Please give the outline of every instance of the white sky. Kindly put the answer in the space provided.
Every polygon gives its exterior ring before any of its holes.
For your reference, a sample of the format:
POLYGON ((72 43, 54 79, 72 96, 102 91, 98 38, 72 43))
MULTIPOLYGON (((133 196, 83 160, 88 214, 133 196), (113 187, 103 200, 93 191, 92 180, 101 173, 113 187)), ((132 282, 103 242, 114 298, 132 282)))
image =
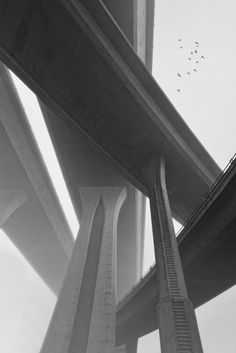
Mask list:
MULTIPOLYGON (((174 2, 170 0, 159 0, 156 5, 153 75, 187 123, 216 161, 223 168, 236 151, 236 141, 234 136, 236 128, 234 103, 236 99, 235 87, 236 83, 235 56, 236 52, 236 42, 234 37, 236 32, 236 6, 234 1, 230 0, 223 1, 181 0, 174 2), (187 59, 195 41, 200 43, 199 50, 207 59, 200 61, 197 73, 192 72, 193 67, 187 59), (179 49, 178 38, 182 38, 183 50, 179 49), (182 76, 180 80, 177 75, 178 71, 182 76), (191 75, 187 75, 187 71, 191 71, 191 75), (176 92, 179 87, 181 92, 176 92)), ((1 280, 0 303, 0 327, 1 333, 0 352, 9 353, 38 353, 55 303, 55 297, 27 263, 23 257, 5 235, 0 230, 0 272, 1 280)), ((236 353, 236 339, 235 335, 236 323, 236 287, 233 288, 197 310, 198 321, 204 349, 208 353, 221 353, 225 351, 229 353, 236 353)), ((138 353, 158 353, 157 345, 159 335, 155 332, 145 338, 139 340, 138 353)), ((144 269, 151 265, 154 259, 152 249, 151 233, 149 224, 147 235, 148 240, 145 249, 145 264, 144 269)), ((70 218, 69 222, 73 230, 76 226, 76 220, 70 218)))
POLYGON ((9 71, 13 80, 19 95, 25 111, 30 120, 30 124, 37 143, 38 143, 40 151, 44 159, 50 177, 57 193, 58 198, 65 214, 69 225, 74 236, 77 234, 79 225, 63 176, 60 167, 50 138, 48 133, 46 125, 42 116, 41 110, 36 97, 13 72, 9 71))

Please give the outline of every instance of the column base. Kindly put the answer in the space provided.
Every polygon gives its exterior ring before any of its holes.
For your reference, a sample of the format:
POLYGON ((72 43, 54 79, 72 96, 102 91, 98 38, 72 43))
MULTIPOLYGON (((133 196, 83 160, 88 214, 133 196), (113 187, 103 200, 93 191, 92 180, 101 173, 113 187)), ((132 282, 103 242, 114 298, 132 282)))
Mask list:
POLYGON ((166 297, 160 301, 157 307, 157 313, 159 325, 161 348, 162 353, 203 353, 196 318, 194 308, 192 302, 186 298, 182 297, 166 297))

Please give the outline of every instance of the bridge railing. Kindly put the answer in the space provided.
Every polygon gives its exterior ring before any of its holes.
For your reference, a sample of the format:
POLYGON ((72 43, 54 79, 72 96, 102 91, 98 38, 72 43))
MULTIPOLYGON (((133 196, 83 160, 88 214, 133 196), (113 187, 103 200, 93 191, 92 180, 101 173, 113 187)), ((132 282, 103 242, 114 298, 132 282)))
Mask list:
MULTIPOLYGON (((191 215, 182 226, 176 234, 175 236, 179 238, 182 232, 187 229, 198 216, 206 206, 225 179, 228 174, 231 170, 236 164, 236 152, 226 166, 204 196, 199 205, 191 215)), ((117 305, 117 309, 119 309, 126 304, 129 300, 134 294, 143 284, 147 278, 151 276, 155 269, 156 263, 154 262, 150 268, 140 277, 139 281, 134 284, 128 293, 119 301, 117 305)))
POLYGON ((208 204, 208 203, 213 197, 215 193, 223 182, 228 174, 228 173, 236 162, 236 152, 222 171, 218 177, 209 189, 200 202, 199 206, 198 206, 186 221, 179 230, 176 235, 176 237, 179 237, 181 233, 189 227, 193 221, 197 219, 198 216, 201 212, 208 204))
POLYGON ((133 295, 139 288, 140 287, 142 287, 143 283, 150 277, 155 270, 156 264, 157 263, 153 263, 147 270, 140 278, 132 287, 127 293, 118 303, 116 307, 118 309, 119 309, 129 301, 129 300, 133 295))

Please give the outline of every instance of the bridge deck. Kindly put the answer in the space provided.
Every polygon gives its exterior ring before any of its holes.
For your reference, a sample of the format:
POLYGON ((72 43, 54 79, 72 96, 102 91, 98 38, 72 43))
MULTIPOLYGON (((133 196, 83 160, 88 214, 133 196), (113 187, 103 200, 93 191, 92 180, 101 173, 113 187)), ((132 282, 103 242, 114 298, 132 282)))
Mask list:
MULTIPOLYGON (((50 0, 38 2, 21 0, 17 1, 11 0, 1 9, 0 52, 1 59, 26 82, 40 98, 46 104, 59 116, 62 121, 74 131, 78 131, 78 140, 81 134, 101 152, 132 183, 147 195, 146 182, 141 171, 146 162, 153 156, 165 155, 167 163, 167 181, 173 212, 178 220, 185 220, 192 212, 201 198, 221 171, 190 130, 141 61, 102 3, 96 1, 50 0)), ((69 162, 71 150, 67 155, 69 162)), ((71 162, 71 169, 75 167, 71 162)), ((57 145, 62 145, 60 140, 57 145)))

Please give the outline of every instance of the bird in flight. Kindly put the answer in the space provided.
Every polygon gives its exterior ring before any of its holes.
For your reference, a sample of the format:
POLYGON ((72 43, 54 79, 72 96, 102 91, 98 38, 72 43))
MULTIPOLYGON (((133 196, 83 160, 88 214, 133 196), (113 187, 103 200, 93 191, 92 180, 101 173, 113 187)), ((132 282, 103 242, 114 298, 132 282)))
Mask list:
MULTIPOLYGON (((200 43, 197 41, 192 41, 192 45, 189 49, 185 47, 185 43, 183 39, 179 38, 177 40, 177 48, 181 49, 182 51, 183 52, 178 54, 184 54, 186 53, 186 57, 185 54, 183 59, 184 59, 186 64, 187 64, 187 59, 189 63, 188 66, 190 66, 185 68, 189 70, 190 71, 181 71, 182 73, 177 72, 177 77, 182 79, 178 82, 185 82, 181 80, 186 79, 186 81, 190 79, 191 81, 191 78, 187 79, 188 75, 189 76, 194 76, 196 75, 191 73, 195 72, 196 74, 199 70, 202 63, 201 59, 206 59, 206 57, 205 56, 201 54, 200 47, 200 43), (201 64, 199 65, 197 67, 197 64, 201 64)), ((180 93, 181 92, 182 94, 182 89, 178 88, 178 86, 175 88, 176 92, 180 93)))

